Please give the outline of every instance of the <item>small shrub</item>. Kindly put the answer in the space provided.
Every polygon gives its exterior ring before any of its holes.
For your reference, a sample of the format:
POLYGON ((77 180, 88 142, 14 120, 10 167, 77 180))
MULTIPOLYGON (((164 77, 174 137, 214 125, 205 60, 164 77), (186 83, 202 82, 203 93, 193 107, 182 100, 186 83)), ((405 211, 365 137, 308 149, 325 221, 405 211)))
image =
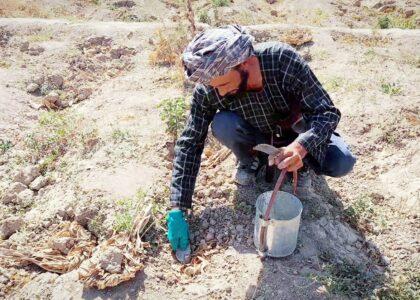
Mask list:
POLYGON ((383 93, 391 95, 391 96, 400 95, 402 91, 401 87, 394 83, 382 83, 381 85, 381 89, 383 93))
POLYGON ((378 294, 379 299, 390 300, 397 300, 404 299, 411 300, 418 299, 420 287, 420 272, 414 271, 407 274, 400 275, 394 279, 390 285, 380 290, 378 294))
POLYGON ((365 222, 371 219, 374 214, 374 206, 372 202, 370 197, 367 195, 361 195, 350 207, 346 208, 344 212, 350 223, 356 226, 357 225, 361 222, 365 222))
POLYGON ((70 144, 73 140, 73 122, 64 115, 63 113, 50 111, 52 112, 45 112, 40 115, 38 127, 31 133, 26 136, 25 142, 29 149, 34 150, 34 153, 37 158, 45 158, 48 160, 53 160, 60 155, 63 155, 67 150, 70 144))
POLYGON ((187 117, 187 111, 188 107, 187 103, 183 97, 177 97, 179 98, 166 99, 161 102, 158 106, 161 110, 160 116, 162 120, 166 126, 166 131, 175 141, 178 137, 180 131, 184 128, 187 117))
POLYGON ((224 7, 229 6, 230 2, 229 0, 212 0, 212 2, 213 6, 218 7, 224 7))
POLYGON ((204 11, 200 11, 198 17, 199 21, 203 23, 211 24, 211 20, 208 14, 208 11, 206 10, 202 10, 204 11))
POLYGON ((11 65, 8 61, 0 60, 0 68, 2 68, 7 69, 11 67, 11 65))
POLYGON ((378 27, 381 29, 395 28, 408 29, 415 29, 416 27, 414 18, 406 18, 402 16, 398 15, 387 15, 379 17, 378 22, 378 27))
POLYGON ((134 220, 140 209, 144 204, 144 200, 146 195, 141 189, 137 191, 135 198, 124 198, 117 201, 116 203, 119 208, 119 212, 116 215, 114 223, 114 229, 118 232, 127 232, 132 229, 134 220))
POLYGON ((11 142, 11 141, 0 139, 0 153, 3 154, 13 146, 11 142))
POLYGON ((112 138, 116 143, 120 142, 127 141, 130 139, 131 135, 127 130, 115 129, 112 133, 112 138))
POLYGON ((331 77, 328 79, 323 83, 323 87, 329 92, 334 92, 338 91, 340 87, 342 87, 344 84, 344 79, 340 77, 334 76, 335 77, 331 77))
POLYGON ((31 42, 42 42, 51 40, 53 37, 51 32, 46 32, 48 33, 41 33, 29 36, 28 37, 28 41, 31 42))
POLYGON ((335 264, 327 263, 324 269, 325 274, 315 277, 315 279, 325 285, 328 291, 334 294, 357 297, 363 297, 369 295, 375 284, 375 279, 368 276, 361 266, 356 266, 345 262, 343 263, 335 264))
POLYGON ((171 66, 175 64, 180 60, 180 56, 182 52, 186 46, 188 42, 186 27, 178 26, 175 30, 171 31, 166 31, 164 33, 160 30, 156 32, 157 37, 157 41, 155 43, 155 49, 151 53, 149 57, 149 63, 152 65, 167 66, 171 66))
POLYGON ((391 27, 391 19, 387 16, 383 16, 378 19, 378 24, 379 28, 383 29, 387 29, 391 27))

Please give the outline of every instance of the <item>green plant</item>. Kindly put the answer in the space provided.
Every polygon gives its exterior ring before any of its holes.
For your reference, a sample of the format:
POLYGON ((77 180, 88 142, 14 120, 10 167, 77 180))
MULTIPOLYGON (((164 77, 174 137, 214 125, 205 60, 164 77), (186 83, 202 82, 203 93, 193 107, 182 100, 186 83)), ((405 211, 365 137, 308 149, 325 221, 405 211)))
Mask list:
POLYGON ((353 297, 366 297, 373 289, 376 282, 374 278, 369 277, 367 273, 364 270, 362 266, 356 266, 346 262, 333 264, 331 263, 326 264, 324 268, 325 273, 322 275, 315 276, 315 279, 325 285, 328 291, 334 294, 338 294, 353 297))
POLYGON ((13 146, 11 142, 12 141, 0 139, 0 153, 3 154, 13 146))
POLYGON ((400 95, 402 91, 401 87, 394 83, 382 83, 381 85, 381 89, 383 93, 391 95, 391 96, 400 95))
POLYGON ((389 16, 381 16, 378 20, 378 24, 379 28, 384 29, 390 28, 391 26, 391 18, 390 20, 389 16))
POLYGON ((325 20, 328 19, 329 16, 328 13, 319 8, 317 8, 313 13, 312 21, 314 24, 319 26, 322 25, 325 20))
POLYGON ((412 300, 419 299, 420 283, 420 273, 416 270, 417 271, 407 272, 409 274, 400 275, 393 280, 388 286, 384 288, 379 291, 377 296, 381 299, 386 300, 412 300))
POLYGON ((126 232, 132 230, 134 220, 141 207, 145 204, 144 201, 146 196, 145 192, 139 189, 136 194, 134 198, 133 197, 129 197, 117 200, 116 203, 119 208, 119 212, 116 215, 114 223, 114 229, 118 232, 126 232))
POLYGON ((208 14, 208 10, 203 10, 199 12, 198 18, 200 22, 204 23, 211 24, 211 20, 208 14))
POLYGON ((229 6, 230 2, 229 0, 212 0, 212 2, 213 6, 218 7, 222 7, 229 6))
POLYGON ((180 132, 184 127, 187 117, 187 110, 188 106, 187 103, 183 97, 179 97, 177 98, 172 98, 163 100, 158 106, 161 110, 160 116, 162 120, 166 126, 166 132, 172 137, 175 142, 180 132))
POLYGON ((323 83, 323 87, 329 92, 334 92, 338 91, 340 87, 344 85, 344 78, 336 76, 334 76, 329 78, 323 83))
POLYGON ((130 139, 131 135, 127 130, 115 129, 114 129, 112 133, 112 138, 116 143, 119 142, 127 141, 130 139))
POLYGON ((74 123, 72 119, 67 117, 63 112, 43 112, 39 118, 39 122, 37 128, 25 137, 25 144, 32 150, 34 155, 39 159, 44 158, 48 161, 52 162, 59 156, 63 155, 67 151, 69 147, 75 140, 76 133, 73 125, 74 123))
POLYGON ((363 194, 353 203, 347 208, 344 211, 345 215, 348 219, 351 224, 356 225, 360 223, 371 219, 375 213, 373 204, 370 196, 365 194, 363 194))
POLYGON ((406 18, 402 16, 395 14, 393 15, 387 15, 379 17, 378 20, 377 24, 380 29, 396 28, 407 29, 415 29, 416 27, 414 18, 406 18))
POLYGON ((41 33, 33 35, 28 36, 28 41, 31 42, 42 42, 47 41, 52 39, 53 37, 51 32, 47 32, 45 33, 41 33))
POLYGON ((2 68, 7 69, 11 67, 11 65, 8 61, 0 60, 0 68, 2 68))

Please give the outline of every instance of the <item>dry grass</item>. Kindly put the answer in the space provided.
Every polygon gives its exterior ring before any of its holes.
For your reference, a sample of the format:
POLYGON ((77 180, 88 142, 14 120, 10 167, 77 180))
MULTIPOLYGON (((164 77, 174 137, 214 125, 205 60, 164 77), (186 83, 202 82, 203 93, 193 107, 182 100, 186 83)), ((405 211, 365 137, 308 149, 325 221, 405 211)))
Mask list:
POLYGON ((50 17, 50 13, 42 8, 36 1, 14 0, 0 1, 0 17, 29 17, 46 18, 50 17))
POLYGON ((298 47, 304 44, 311 42, 313 38, 311 31, 307 29, 303 29, 295 28, 297 29, 293 29, 285 30, 280 38, 281 41, 293 46, 298 47))
POLYGON ((374 30, 372 34, 368 35, 369 34, 355 34, 335 31, 331 31, 331 36, 334 41, 339 41, 343 43, 352 44, 359 44, 369 47, 374 47, 381 46, 390 42, 390 39, 382 36, 374 30))
POLYGON ((185 28, 179 27, 173 31, 163 30, 158 30, 156 34, 157 38, 154 51, 150 54, 149 58, 149 62, 151 65, 168 66, 174 65, 180 60, 180 56, 188 41, 189 41, 185 28))

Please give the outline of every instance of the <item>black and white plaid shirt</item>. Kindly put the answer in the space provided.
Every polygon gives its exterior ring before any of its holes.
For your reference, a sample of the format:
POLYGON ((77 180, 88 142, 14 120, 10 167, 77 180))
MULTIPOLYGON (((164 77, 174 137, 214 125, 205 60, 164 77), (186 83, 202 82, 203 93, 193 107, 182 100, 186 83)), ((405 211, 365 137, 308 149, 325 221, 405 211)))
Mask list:
POLYGON ((185 128, 176 144, 171 187, 171 204, 185 208, 191 208, 193 191, 209 126, 218 110, 228 110, 236 113, 257 129, 263 133, 282 134, 276 123, 276 115, 290 113, 290 95, 300 100, 300 107, 303 118, 309 130, 300 134, 296 140, 322 165, 327 144, 340 119, 340 112, 333 104, 330 98, 308 65, 303 59, 293 48, 286 44, 274 42, 255 44, 255 54, 259 60, 263 78, 264 89, 260 92, 251 92, 238 96, 220 97, 214 88, 200 84, 196 85, 192 97, 190 114, 185 128))

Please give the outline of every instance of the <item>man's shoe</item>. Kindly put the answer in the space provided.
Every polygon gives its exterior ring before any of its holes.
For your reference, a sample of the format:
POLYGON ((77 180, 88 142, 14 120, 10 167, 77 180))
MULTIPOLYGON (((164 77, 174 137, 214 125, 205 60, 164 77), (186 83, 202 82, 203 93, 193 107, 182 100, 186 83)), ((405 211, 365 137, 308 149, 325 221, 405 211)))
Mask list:
POLYGON ((256 181, 256 175, 258 170, 260 166, 260 162, 258 158, 256 157, 255 157, 253 162, 249 164, 243 164, 239 162, 237 168, 234 180, 238 185, 244 186, 248 186, 255 183, 256 181))

